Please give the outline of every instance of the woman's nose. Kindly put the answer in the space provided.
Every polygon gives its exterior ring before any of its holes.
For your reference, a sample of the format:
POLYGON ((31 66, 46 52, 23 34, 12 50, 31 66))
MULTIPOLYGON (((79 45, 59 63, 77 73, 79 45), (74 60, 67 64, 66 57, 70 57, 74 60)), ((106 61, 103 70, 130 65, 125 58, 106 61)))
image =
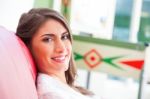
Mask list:
POLYGON ((66 48, 64 42, 60 39, 56 41, 55 46, 55 51, 59 53, 61 53, 65 52, 66 48))

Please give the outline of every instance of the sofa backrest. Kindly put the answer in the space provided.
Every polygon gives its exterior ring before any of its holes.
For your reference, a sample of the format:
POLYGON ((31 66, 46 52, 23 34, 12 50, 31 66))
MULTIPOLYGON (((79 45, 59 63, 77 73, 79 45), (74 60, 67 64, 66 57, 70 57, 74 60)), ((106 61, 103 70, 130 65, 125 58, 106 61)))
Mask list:
POLYGON ((10 31, 9 31, 2 27, 0 27, 0 99, 38 99, 37 93, 35 85, 36 73, 36 69, 30 53, 25 45, 15 34, 10 31))

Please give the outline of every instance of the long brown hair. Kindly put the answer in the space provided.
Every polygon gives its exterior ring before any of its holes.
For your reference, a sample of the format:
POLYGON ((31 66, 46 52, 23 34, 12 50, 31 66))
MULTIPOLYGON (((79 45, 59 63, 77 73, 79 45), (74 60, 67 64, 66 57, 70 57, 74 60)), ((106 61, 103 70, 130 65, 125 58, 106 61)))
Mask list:
MULTIPOLYGON (((27 45, 28 48, 30 44, 30 42, 38 29, 39 29, 41 25, 45 23, 48 19, 54 19, 58 21, 66 28, 68 33, 69 33, 69 38, 72 43, 72 37, 70 28, 66 20, 62 15, 55 11, 51 9, 45 8, 35 8, 31 9, 28 13, 23 13, 21 17, 20 18, 17 29, 16 34, 17 36, 21 38, 23 42, 27 45)), ((75 78, 77 73, 76 70, 74 61, 73 56, 72 54, 72 56, 69 63, 69 67, 67 71, 65 73, 66 80, 68 85, 74 88, 75 89, 76 89, 83 94, 90 95, 92 95, 90 94, 92 93, 87 90, 81 87, 75 87, 74 84, 75 78)))

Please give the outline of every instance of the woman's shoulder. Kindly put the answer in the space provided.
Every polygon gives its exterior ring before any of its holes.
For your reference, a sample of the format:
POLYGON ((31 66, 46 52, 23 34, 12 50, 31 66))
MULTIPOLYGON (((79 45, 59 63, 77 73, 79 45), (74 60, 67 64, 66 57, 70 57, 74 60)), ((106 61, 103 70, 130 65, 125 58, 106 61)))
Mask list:
POLYGON ((51 87, 51 84, 55 84, 53 79, 51 79, 53 78, 47 75, 48 74, 39 73, 37 79, 37 87, 41 86, 40 87, 42 86, 43 88, 44 86, 51 87))
MULTIPOLYGON (((63 88, 61 88, 57 81, 53 78, 45 74, 39 73, 37 79, 37 90, 39 97, 60 97, 58 96, 65 97, 66 97, 65 90, 64 92, 63 88)), ((57 98, 53 98, 55 99, 57 98)))
MULTIPOLYGON (((37 79, 37 87, 38 95, 41 97, 57 97, 61 96, 59 97, 65 97, 62 99, 70 99, 72 96, 72 99, 78 99, 82 98, 83 99, 100 99, 102 98, 98 98, 96 95, 90 96, 83 95, 76 91, 71 88, 69 88, 65 86, 58 81, 52 77, 46 74, 39 73, 37 79)), ((56 99, 58 98, 53 98, 56 99)))
POLYGON ((57 84, 52 77, 49 76, 45 74, 41 73, 39 73, 37 79, 37 87, 38 93, 42 93, 41 94, 49 92, 56 91, 57 89, 57 85, 55 84, 57 84))
POLYGON ((54 80, 51 79, 53 78, 48 75, 43 73, 38 73, 37 79, 37 83, 45 83, 49 82, 49 83, 54 80))

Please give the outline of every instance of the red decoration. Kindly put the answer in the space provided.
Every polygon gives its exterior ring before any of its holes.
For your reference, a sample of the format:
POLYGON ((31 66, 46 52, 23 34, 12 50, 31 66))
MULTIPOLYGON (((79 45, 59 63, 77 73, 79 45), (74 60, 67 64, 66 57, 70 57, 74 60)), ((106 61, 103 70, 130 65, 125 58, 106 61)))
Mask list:
POLYGON ((144 62, 144 60, 131 60, 129 61, 122 61, 121 63, 128 65, 131 67, 141 70, 143 66, 144 62))
POLYGON ((93 68, 100 64, 100 63, 102 59, 102 58, 98 52, 94 49, 91 50, 84 55, 84 60, 87 65, 91 68, 93 68))

